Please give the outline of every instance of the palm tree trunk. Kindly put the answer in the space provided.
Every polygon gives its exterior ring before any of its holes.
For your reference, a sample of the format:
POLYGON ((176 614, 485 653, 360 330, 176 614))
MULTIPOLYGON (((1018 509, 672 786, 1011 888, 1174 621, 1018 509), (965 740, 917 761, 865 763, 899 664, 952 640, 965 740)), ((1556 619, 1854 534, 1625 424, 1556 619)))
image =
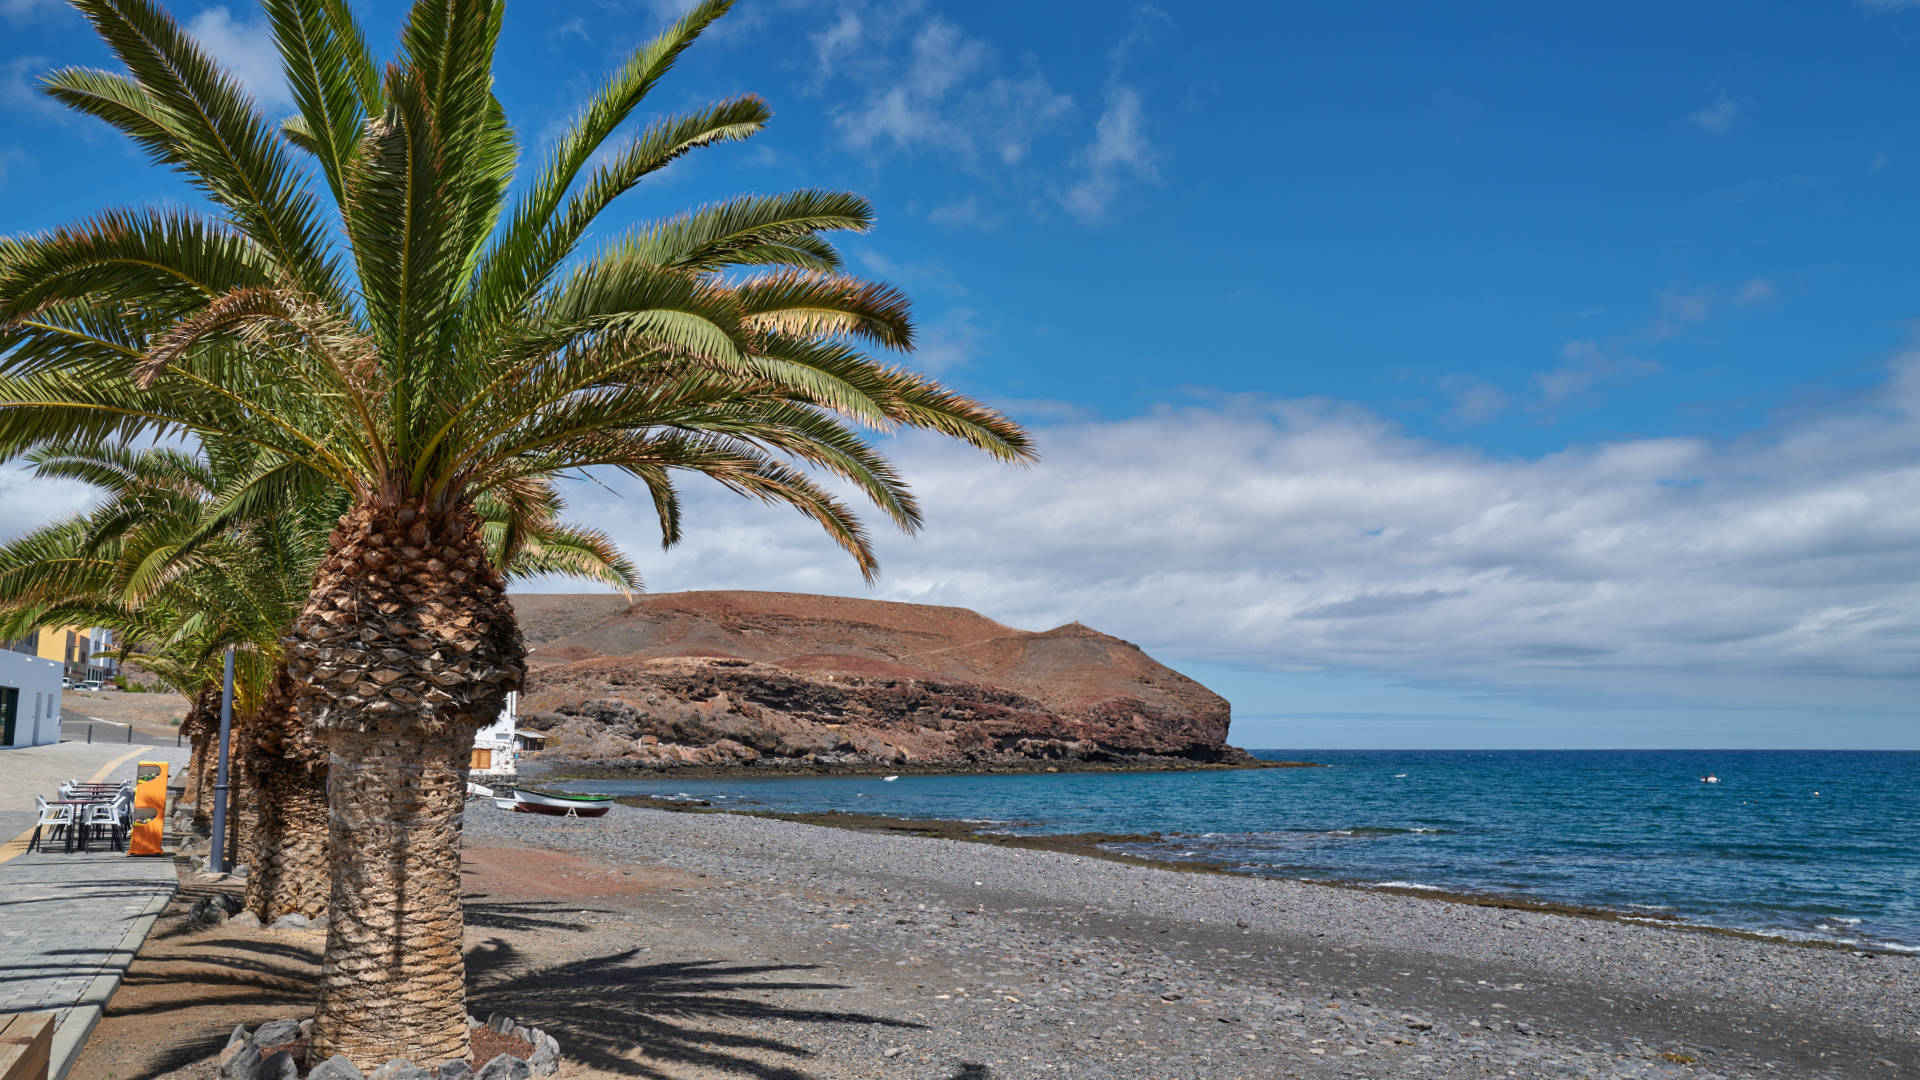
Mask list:
MULTIPOLYGON (((233 865, 245 864, 248 856, 248 843, 256 832, 259 800, 250 783, 251 773, 246 754, 242 752, 247 734, 249 718, 233 717, 228 754, 228 804, 226 816, 227 834, 224 849, 225 858, 233 865)), ((209 774, 215 779, 208 782, 208 789, 217 796, 217 768, 209 774)))
POLYGON ((184 801, 193 806, 191 825, 203 833, 211 828, 213 758, 216 753, 218 689, 203 687, 195 697, 181 728, 192 740, 193 751, 189 761, 184 801))
POLYGON ((476 519, 466 506, 443 509, 375 502, 358 505, 340 520, 304 610, 286 640, 298 708, 329 747, 329 933, 308 1060, 343 1054, 363 1070, 397 1057, 425 1063, 469 1056, 465 1014, 459 835, 473 731, 496 715, 524 675, 524 650, 501 579, 488 564, 476 519))
POLYGON ((195 808, 196 815, 200 800, 200 775, 201 763, 206 753, 209 740, 205 732, 182 732, 189 738, 191 748, 189 762, 185 770, 183 791, 179 801, 180 805, 195 808))
POLYGON ((325 749, 306 728, 293 706, 292 681, 283 663, 275 674, 247 743, 250 800, 256 808, 246 859, 249 869, 244 905, 265 923, 291 913, 317 918, 327 912, 329 872, 327 860, 328 810, 326 790, 327 760, 325 749))

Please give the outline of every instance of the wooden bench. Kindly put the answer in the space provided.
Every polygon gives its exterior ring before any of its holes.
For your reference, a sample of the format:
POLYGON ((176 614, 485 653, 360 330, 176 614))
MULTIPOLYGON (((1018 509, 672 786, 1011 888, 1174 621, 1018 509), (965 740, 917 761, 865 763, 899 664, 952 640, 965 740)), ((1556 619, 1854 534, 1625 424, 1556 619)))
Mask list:
POLYGON ((0 1080, 48 1080, 51 1044, 56 1019, 53 1013, 19 1013, 0 1016, 0 1080))

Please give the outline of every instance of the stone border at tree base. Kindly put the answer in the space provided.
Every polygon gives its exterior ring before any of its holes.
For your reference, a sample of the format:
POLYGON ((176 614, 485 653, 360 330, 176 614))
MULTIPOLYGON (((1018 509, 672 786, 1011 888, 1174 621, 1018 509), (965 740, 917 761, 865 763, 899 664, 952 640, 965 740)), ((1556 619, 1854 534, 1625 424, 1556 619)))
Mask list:
MULTIPOLYGON (((551 1077, 558 1073, 561 1060, 558 1041, 540 1028, 517 1025, 512 1017, 494 1012, 485 1023, 470 1015, 466 1018, 475 1043, 515 1041, 529 1048, 525 1056, 504 1052, 493 1054, 477 1071, 465 1060, 445 1060, 430 1070, 405 1059, 391 1059, 367 1075, 343 1055, 336 1054, 306 1071, 304 1080, 529 1080, 533 1076, 551 1077)), ((265 1022, 251 1032, 243 1025, 235 1027, 218 1058, 220 1080, 302 1080, 301 1065, 313 1020, 289 1018, 265 1022)))

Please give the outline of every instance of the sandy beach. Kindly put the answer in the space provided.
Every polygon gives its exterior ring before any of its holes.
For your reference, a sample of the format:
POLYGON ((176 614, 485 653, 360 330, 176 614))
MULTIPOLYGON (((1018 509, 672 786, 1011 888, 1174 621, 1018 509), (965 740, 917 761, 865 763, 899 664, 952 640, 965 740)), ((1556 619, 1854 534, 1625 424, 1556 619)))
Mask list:
MULTIPOLYGON (((467 819, 466 885, 471 1010, 508 1012, 561 1038, 565 1077, 965 1078, 1568 1077, 1893 1077, 1915 1075, 1920 1056, 1920 957, 1852 953, 1635 924, 1487 908, 1284 881, 1174 872, 1059 853, 881 835, 725 814, 680 814, 619 806, 598 822, 516 816, 476 802, 467 819)), ((230 1026, 301 1013, 323 940, 320 932, 189 928, 180 917, 192 888, 163 922, 73 1073, 74 1080, 203 1075, 230 1026)))

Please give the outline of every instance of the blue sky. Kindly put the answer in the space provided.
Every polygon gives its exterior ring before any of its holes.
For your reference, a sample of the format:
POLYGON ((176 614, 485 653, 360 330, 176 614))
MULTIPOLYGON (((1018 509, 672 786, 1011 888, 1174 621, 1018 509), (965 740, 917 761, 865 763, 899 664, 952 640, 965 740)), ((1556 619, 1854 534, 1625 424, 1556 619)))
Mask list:
MULTIPOLYGON (((1047 5, 744 0, 654 97, 662 111, 752 90, 776 110, 766 136, 691 157, 623 204, 619 225, 743 191, 842 186, 872 198, 881 227, 846 244, 856 268, 911 291, 925 332, 918 362, 1033 424, 1046 461, 1017 473, 917 439, 895 445, 928 502, 929 529, 884 545, 886 577, 871 590, 803 523, 708 495, 682 549, 658 553, 644 511, 615 481, 573 492, 579 515, 609 526, 640 558, 653 588, 780 588, 961 604, 1029 629, 1077 619, 1141 644, 1229 695, 1241 744, 1288 746, 1920 746, 1920 362, 1909 356, 1919 307, 1912 228, 1920 201, 1920 4, 1458 5, 1047 5)), ((108 205, 189 197, 110 134, 33 96, 32 76, 53 65, 104 61, 78 16, 47 0, 0 0, 0 230, 42 229, 108 205)), ((594 81, 677 10, 672 2, 512 4, 498 90, 530 147, 550 138, 594 81)), ((172 7, 279 112, 288 108, 258 12, 186 1, 172 7)), ((10 533, 83 497, 9 477, 10 533)), ((392 47, 395 6, 363 6, 375 44, 392 47)))

